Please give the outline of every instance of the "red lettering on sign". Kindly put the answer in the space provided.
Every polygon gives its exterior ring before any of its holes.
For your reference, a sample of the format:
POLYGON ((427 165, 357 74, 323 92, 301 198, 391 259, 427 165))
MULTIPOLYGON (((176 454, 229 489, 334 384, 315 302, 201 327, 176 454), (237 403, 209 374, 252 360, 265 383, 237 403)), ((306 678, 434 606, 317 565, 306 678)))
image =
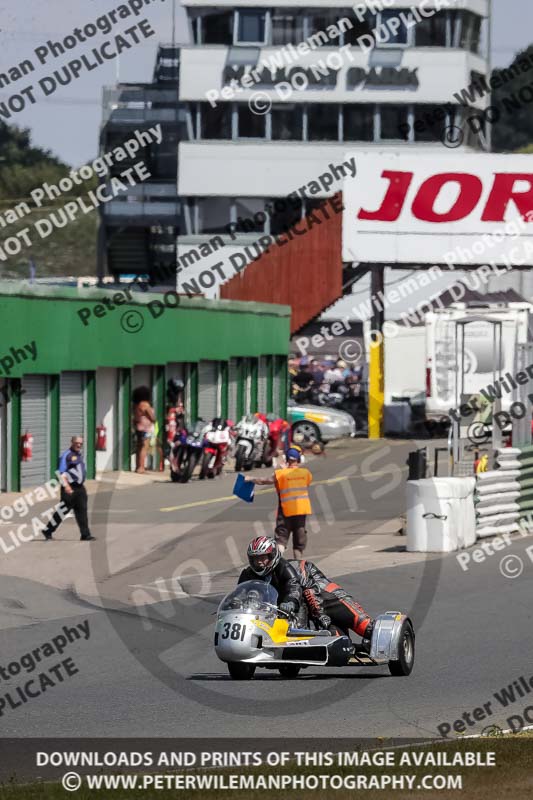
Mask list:
POLYGON ((494 183, 481 219, 485 221, 503 221, 509 203, 513 201, 525 221, 530 221, 533 208, 533 175, 524 173, 501 173, 495 174, 494 183), (515 192, 514 187, 518 180, 526 181, 530 186, 525 191, 515 192))
MULTIPOLYGON (((440 224, 459 221, 470 216, 479 203, 483 190, 482 180, 476 175, 468 173, 451 172, 434 175, 426 179, 418 190, 412 204, 412 216, 421 221, 440 224), (449 210, 441 213, 435 210, 435 203, 444 186, 449 183, 459 184, 459 195, 449 210)), ((496 173, 486 206, 480 218, 483 222, 504 222, 508 206, 512 201, 525 221, 533 223, 533 173, 496 173), (528 185, 527 189, 520 191, 515 190, 516 181, 525 181, 528 185)), ((375 212, 360 208, 357 219, 387 222, 397 221, 404 207, 406 198, 414 173, 386 170, 380 176, 390 182, 380 207, 375 212)))
POLYGON ((413 203, 412 208, 414 217, 422 221, 437 223, 455 222, 468 216, 474 209, 478 203, 482 193, 483 187, 482 182, 477 176, 465 173, 444 173, 428 178, 421 186, 413 203), (454 204, 449 211, 442 213, 437 213, 434 208, 435 202, 443 187, 451 182, 460 184, 460 192, 454 204))
POLYGON ((390 181, 389 186, 381 206, 377 211, 367 211, 361 208, 358 215, 358 219, 369 220, 375 220, 392 222, 397 220, 402 210, 406 197, 414 172, 401 172, 385 170, 380 176, 390 181))

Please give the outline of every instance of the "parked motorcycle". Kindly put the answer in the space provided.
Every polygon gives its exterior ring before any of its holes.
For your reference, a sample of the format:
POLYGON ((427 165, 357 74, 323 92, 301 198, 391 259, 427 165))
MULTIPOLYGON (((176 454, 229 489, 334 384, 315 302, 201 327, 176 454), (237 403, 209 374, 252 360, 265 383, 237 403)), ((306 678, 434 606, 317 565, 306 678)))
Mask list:
POLYGON ((190 430, 182 430, 176 434, 169 459, 170 463, 171 479, 174 482, 181 482, 185 483, 189 481, 199 461, 203 451, 203 447, 205 422, 199 419, 190 430))
POLYGON ((203 429, 203 453, 199 478, 203 481, 206 477, 211 479, 220 474, 227 457, 229 447, 231 443, 231 427, 226 419, 218 418, 214 418, 210 424, 203 429))
POLYGON ((249 415, 240 420, 235 427, 236 434, 235 451, 235 472, 252 469, 254 465, 259 467, 263 463, 269 432, 268 425, 258 416, 249 415))

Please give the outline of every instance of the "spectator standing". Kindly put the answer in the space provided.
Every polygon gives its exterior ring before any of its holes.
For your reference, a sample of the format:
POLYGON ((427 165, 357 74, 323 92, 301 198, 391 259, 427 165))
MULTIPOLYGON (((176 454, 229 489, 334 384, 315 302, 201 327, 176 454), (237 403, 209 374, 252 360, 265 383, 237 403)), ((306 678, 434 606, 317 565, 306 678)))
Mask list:
POLYGON ((325 372, 324 377, 325 382, 329 384, 330 388, 336 384, 343 381, 343 374, 341 369, 337 366, 335 366, 335 362, 331 361, 327 361, 327 368, 325 372))
POLYGON ((135 472, 141 474, 145 472, 146 457, 148 453, 156 419, 154 410, 151 404, 151 396, 150 389, 144 385, 135 389, 132 396, 133 404, 133 409, 136 443, 136 467, 135 472))
POLYGON ((291 533, 293 538, 293 551, 295 559, 301 559, 307 543, 306 521, 307 515, 312 513, 308 488, 312 481, 312 473, 305 467, 300 467, 301 451, 295 448, 289 448, 286 454, 287 466, 276 470, 270 478, 247 478, 246 480, 258 485, 275 485, 279 500, 276 522, 275 537, 281 551, 285 551, 291 533))
POLYGON ((291 356, 288 360, 288 372, 291 379, 295 377, 298 372, 298 363, 295 357, 291 356))
MULTIPOLYGON (((61 488, 60 492, 61 502, 69 511, 73 511, 80 531, 80 537, 82 541, 93 541, 96 537, 92 536, 88 524, 87 499, 87 493, 84 485, 86 477, 86 467, 82 453, 83 439, 79 436, 72 436, 70 448, 61 454, 58 469, 60 474, 61 488)), ((48 541, 52 540, 53 534, 65 517, 57 507, 55 512, 43 533, 44 537, 48 541)))
POLYGON ((307 358, 302 358, 300 362, 300 369, 297 375, 293 379, 293 387, 295 387, 295 395, 298 400, 305 402, 309 400, 309 391, 314 383, 314 379, 309 367, 307 358))
POLYGON ((309 369, 313 377, 313 379, 316 385, 319 386, 321 385, 324 379, 323 371, 319 364, 317 360, 313 359, 310 364, 310 368, 309 369))

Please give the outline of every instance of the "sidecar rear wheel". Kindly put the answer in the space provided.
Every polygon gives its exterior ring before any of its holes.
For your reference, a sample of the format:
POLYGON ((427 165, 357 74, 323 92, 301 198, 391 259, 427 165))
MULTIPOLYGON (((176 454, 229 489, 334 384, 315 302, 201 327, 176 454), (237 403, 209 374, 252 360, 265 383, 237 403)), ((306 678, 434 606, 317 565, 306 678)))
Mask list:
POLYGON ((249 680, 253 678, 255 672, 256 666, 255 664, 236 662, 228 662, 227 664, 230 675, 233 680, 249 680))
POLYGON ((389 661, 389 671, 394 676, 407 676, 411 674, 414 665, 415 653, 415 635, 411 624, 409 620, 404 620, 399 641, 399 659, 394 661, 389 661))

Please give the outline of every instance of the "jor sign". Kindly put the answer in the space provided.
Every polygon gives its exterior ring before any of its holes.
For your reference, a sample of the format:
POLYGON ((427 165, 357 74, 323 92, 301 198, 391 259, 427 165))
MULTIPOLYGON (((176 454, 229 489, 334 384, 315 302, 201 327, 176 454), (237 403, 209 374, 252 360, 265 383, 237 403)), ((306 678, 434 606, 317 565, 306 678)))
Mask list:
POLYGON ((516 259, 516 266, 533 266, 533 167, 531 156, 440 152, 437 160, 433 154, 397 153, 366 153, 357 155, 358 170, 355 176, 344 181, 343 192, 343 260, 371 263, 450 264, 446 254, 470 247, 473 255, 470 265, 487 262, 488 250, 474 246, 481 241, 490 241, 490 260, 496 263, 506 263, 510 256, 516 259), (479 262, 475 254, 482 252, 484 260, 479 262))

